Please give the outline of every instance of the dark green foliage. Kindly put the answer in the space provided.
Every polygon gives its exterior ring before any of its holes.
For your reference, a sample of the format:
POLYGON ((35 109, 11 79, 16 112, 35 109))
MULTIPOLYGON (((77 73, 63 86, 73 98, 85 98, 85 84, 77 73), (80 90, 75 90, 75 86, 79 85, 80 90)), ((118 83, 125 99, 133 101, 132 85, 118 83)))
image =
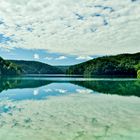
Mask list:
POLYGON ((16 60, 10 60, 11 62, 16 64, 20 66, 22 69, 22 74, 62 74, 63 72, 61 69, 54 66, 49 65, 44 63, 34 61, 30 61, 16 60))
POLYGON ((110 56, 100 57, 83 63, 76 65, 72 66, 71 65, 67 71, 67 74, 81 74, 86 76, 97 75, 131 75, 136 76, 137 74, 137 70, 139 69, 140 65, 140 53, 135 53, 137 54, 122 54, 114 56, 110 56))
POLYGON ((140 80, 140 70, 138 70, 137 73, 137 78, 139 78, 140 80))
POLYGON ((16 75, 20 74, 22 70, 21 69, 18 65, 15 64, 10 62, 10 61, 5 60, 0 57, 0 75, 16 75))
POLYGON ((62 74, 66 74, 66 72, 69 67, 70 66, 54 66, 58 69, 61 70, 62 74))
POLYGON ((138 70, 140 70, 140 53, 135 53, 137 54, 122 54, 114 56, 106 56, 97 58, 83 63, 71 66, 53 66, 43 63, 34 61, 10 60, 8 61, 1 58, 0 59, 0 74, 3 75, 7 75, 26 74, 70 74, 74 74, 87 76, 100 75, 119 75, 117 76, 124 75, 134 76, 136 77, 138 72, 138 76, 139 78, 139 74, 138 70))

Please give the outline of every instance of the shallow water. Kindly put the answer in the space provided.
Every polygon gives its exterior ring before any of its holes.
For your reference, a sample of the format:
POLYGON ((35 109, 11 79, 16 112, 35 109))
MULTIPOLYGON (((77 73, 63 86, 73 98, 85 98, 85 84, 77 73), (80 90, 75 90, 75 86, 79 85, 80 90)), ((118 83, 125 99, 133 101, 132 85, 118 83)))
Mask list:
POLYGON ((9 140, 79 140, 135 140, 140 139, 140 80, 136 79, 94 79, 90 79, 74 77, 75 78, 65 77, 4 77, 6 78, 1 78, 0 85, 0 139, 9 140))

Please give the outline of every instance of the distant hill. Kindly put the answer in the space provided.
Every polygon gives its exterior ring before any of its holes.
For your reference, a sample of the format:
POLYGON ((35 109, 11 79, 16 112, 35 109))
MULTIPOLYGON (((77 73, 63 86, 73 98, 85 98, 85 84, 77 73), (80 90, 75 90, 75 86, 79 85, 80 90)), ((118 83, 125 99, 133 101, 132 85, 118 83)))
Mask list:
POLYGON ((119 76, 123 75, 124 76, 136 76, 140 77, 140 53, 137 53, 133 54, 121 54, 113 56, 106 56, 93 59, 86 62, 81 63, 76 65, 68 66, 53 66, 40 62, 34 61, 14 60, 5 60, 0 57, 0 74, 6 75, 15 74, 56 74, 83 75, 87 77, 89 76, 89 77, 94 75, 105 76, 112 75, 119 76))
POLYGON ((69 66, 54 66, 57 68, 61 70, 63 74, 66 74, 67 70, 68 70, 69 66))
POLYGON ((90 60, 86 62, 75 65, 69 67, 67 71, 67 74, 81 74, 86 76, 97 75, 131 75, 136 76, 137 74, 137 72, 140 68, 140 53, 136 53, 134 54, 122 54, 114 56, 107 56, 96 58, 92 60, 90 60))
POLYGON ((21 74, 22 71, 20 67, 17 65, 9 61, 5 60, 1 57, 0 58, 0 75, 14 75, 21 74))
POLYGON ((21 67, 22 70, 22 74, 62 74, 64 73, 63 70, 62 70, 58 67, 52 66, 41 62, 33 61, 16 60, 8 60, 11 62, 21 67))

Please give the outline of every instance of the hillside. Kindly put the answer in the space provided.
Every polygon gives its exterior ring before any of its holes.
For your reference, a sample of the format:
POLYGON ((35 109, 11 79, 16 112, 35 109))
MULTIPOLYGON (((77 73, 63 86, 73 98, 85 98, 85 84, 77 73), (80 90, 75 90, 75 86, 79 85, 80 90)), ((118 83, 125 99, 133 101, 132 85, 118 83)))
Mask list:
POLYGON ((0 75, 15 75, 20 74, 22 70, 21 69, 19 66, 9 61, 5 60, 4 59, 0 57, 0 75))
POLYGON ((97 75, 131 75, 136 76, 137 74, 137 72, 140 68, 140 53, 135 53, 137 54, 122 54, 114 56, 107 56, 96 58, 92 60, 79 64, 68 67, 70 68, 67 70, 67 74, 81 74, 86 76, 97 75))
POLYGON ((11 62, 15 64, 20 66, 22 70, 22 74, 62 74, 63 72, 61 69, 54 66, 49 65, 41 62, 33 61, 16 60, 8 60, 11 62))
POLYGON ((139 77, 140 73, 140 53, 136 53, 134 54, 122 54, 114 56, 107 56, 96 58, 92 60, 75 65, 71 66, 53 66, 40 62, 34 61, 14 60, 5 60, 1 58, 0 59, 0 74, 6 75, 15 74, 67 74, 74 75, 72 74, 88 76, 97 75, 106 75, 106 76, 110 75, 122 76, 120 75, 127 76, 135 76, 136 78, 137 72, 139 77))

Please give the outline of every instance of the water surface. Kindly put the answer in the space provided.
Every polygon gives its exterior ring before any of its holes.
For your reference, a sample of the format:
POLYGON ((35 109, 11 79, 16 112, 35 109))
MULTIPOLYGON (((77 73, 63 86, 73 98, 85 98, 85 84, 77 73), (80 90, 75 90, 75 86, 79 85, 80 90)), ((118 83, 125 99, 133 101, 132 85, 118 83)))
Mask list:
POLYGON ((33 76, 28 76, 24 77, 1 77, 0 82, 0 139, 13 140, 48 140, 92 140, 96 139, 103 140, 135 140, 140 138, 140 80, 131 78, 86 78, 74 76, 75 77, 43 76, 39 77, 33 76))

